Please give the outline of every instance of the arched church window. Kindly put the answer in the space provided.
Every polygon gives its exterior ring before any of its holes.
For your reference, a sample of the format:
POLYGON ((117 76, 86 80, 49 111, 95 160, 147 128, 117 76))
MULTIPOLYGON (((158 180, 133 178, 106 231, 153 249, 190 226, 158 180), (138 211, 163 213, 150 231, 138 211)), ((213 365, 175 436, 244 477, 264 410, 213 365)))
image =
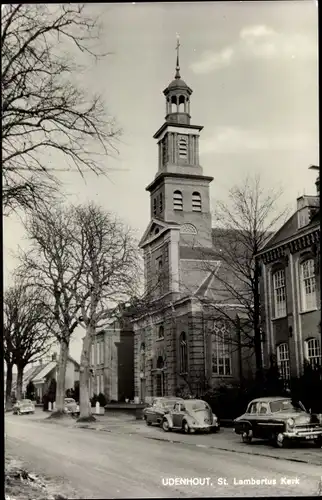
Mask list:
POLYGON ((177 112, 177 98, 176 96, 172 96, 171 99, 171 113, 173 113, 177 112))
POLYGON ((179 112, 181 112, 181 113, 185 112, 185 97, 182 95, 180 95, 179 100, 179 112))
POLYGON ((163 195, 164 194, 160 193, 159 198, 159 212, 161 213, 163 210, 163 195))
POLYGON ((187 356, 187 340, 185 332, 180 333, 179 344, 179 368, 180 374, 184 374, 187 373, 188 369, 187 356))
POLYGON ((183 199, 181 191, 177 190, 175 190, 173 196, 173 206, 174 210, 182 211, 183 209, 183 199))
POLYGON ((188 223, 181 225, 180 232, 182 234, 197 234, 197 230, 195 226, 189 223, 188 223))
POLYGON ((168 156, 167 143, 165 138, 162 142, 162 161, 164 166, 166 164, 168 159, 168 156))
POLYGON ((164 329, 163 325, 160 325, 159 328, 158 333, 158 337, 159 339, 163 339, 164 337, 164 329))
POLYGON ((187 159, 188 155, 188 142, 186 137, 181 136, 179 139, 178 144, 179 154, 179 158, 183 159, 187 159))
POLYGON ((197 212, 201 212, 202 205, 201 202, 201 197, 200 193, 196 192, 193 192, 192 197, 192 211, 197 212))
POLYGON ((153 200, 153 216, 156 216, 157 214, 157 201, 155 197, 153 200))

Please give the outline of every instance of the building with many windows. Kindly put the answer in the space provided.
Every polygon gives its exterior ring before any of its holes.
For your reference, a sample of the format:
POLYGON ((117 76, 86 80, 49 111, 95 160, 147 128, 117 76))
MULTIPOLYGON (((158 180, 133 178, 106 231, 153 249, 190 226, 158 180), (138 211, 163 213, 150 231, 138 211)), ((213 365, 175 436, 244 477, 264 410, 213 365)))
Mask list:
MULTIPOLYGON (((241 306, 228 300, 217 279, 220 273, 227 272, 222 265, 220 246, 217 241, 217 230, 212 227, 209 188, 213 178, 205 175, 199 161, 199 137, 203 126, 191 124, 190 105, 192 90, 181 78, 178 53, 175 78, 164 91, 166 110, 165 122, 154 135, 158 146, 158 170, 153 180, 146 189, 150 194, 150 206, 151 220, 139 244, 144 254, 145 280, 145 290, 150 302, 133 321, 135 336, 134 351, 135 373, 135 397, 142 401, 148 401, 154 396, 173 395, 186 386, 194 393, 206 383, 212 386, 233 383, 252 373, 254 362, 249 350, 238 344, 238 334, 222 316, 218 306, 216 314, 207 305, 211 303, 223 304, 232 318, 244 314, 241 306)), ((234 235, 227 235, 233 239, 234 235)))
POLYGON ((133 400, 134 396, 134 335, 132 325, 129 318, 129 312, 124 310, 118 319, 111 319, 109 325, 103 330, 98 331, 93 340, 91 347, 90 363, 92 368, 92 377, 90 381, 90 393, 91 397, 95 394, 103 393, 108 401, 117 401, 124 402, 126 399, 133 400))
POLYGON ((273 355, 276 359, 281 376, 287 381, 292 376, 301 376, 305 360, 313 366, 321 365, 321 323, 320 292, 320 226, 319 177, 316 183, 317 189, 317 195, 313 196, 303 195, 297 199, 297 210, 271 239, 258 255, 261 261, 262 273, 262 295, 264 327, 266 340, 264 354, 266 360, 273 355))

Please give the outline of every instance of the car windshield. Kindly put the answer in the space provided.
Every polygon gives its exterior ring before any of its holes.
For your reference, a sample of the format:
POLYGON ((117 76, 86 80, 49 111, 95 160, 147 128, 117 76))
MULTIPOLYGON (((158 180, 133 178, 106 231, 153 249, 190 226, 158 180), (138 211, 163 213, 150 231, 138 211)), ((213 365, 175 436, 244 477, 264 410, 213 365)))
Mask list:
POLYGON ((169 409, 169 408, 173 408, 174 406, 177 401, 175 400, 169 400, 164 402, 163 401, 162 407, 169 409))
POLYGON ((272 401, 270 404, 272 413, 284 411, 301 411, 301 409, 293 404, 291 400, 279 400, 277 401, 272 401))
POLYGON ((192 411, 199 411, 208 409, 208 408, 207 404, 203 401, 199 401, 189 402, 189 401, 185 403, 186 408, 192 411))

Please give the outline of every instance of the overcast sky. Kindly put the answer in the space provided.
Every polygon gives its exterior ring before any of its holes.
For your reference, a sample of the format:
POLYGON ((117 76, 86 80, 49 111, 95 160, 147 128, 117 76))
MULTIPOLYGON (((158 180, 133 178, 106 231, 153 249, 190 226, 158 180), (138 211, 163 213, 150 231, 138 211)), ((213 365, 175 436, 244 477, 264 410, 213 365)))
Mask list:
MULTIPOLYGON (((61 174, 65 193, 73 201, 94 200, 115 213, 136 230, 139 238, 149 222, 149 195, 144 189, 154 178, 157 168, 157 147, 152 136, 164 121, 165 103, 162 91, 174 77, 176 33, 180 33, 180 54, 181 76, 193 90, 191 101, 192 123, 205 126, 200 141, 200 158, 205 174, 215 178, 211 186, 211 196, 213 209, 217 200, 225 198, 229 189, 248 174, 259 173, 267 187, 284 187, 282 203, 295 205, 295 198, 304 193, 315 194, 315 173, 308 170, 310 164, 318 164, 318 67, 317 62, 318 30, 317 2, 303 1, 184 3, 87 4, 87 8, 99 16, 103 26, 101 41, 101 50, 112 54, 88 68, 81 77, 83 84, 93 91, 102 93, 109 111, 117 120, 123 131, 117 158, 106 158, 106 166, 112 169, 107 179, 88 174, 85 182, 75 174, 61 174)), ((16 264, 13 255, 19 244, 24 246, 22 226, 14 216, 4 221, 4 263, 5 281, 10 283, 10 275, 16 264)), ((79 359, 80 351, 79 333, 71 348, 71 354, 79 359)))

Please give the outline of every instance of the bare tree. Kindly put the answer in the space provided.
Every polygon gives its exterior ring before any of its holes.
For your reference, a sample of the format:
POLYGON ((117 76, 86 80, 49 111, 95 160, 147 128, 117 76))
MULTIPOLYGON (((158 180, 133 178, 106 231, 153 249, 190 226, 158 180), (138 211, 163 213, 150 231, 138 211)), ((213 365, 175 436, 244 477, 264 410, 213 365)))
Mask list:
POLYGON ((283 223, 288 212, 288 208, 279 210, 276 205, 282 194, 281 190, 265 190, 261 185, 260 177, 252 178, 247 177, 240 185, 231 188, 227 202, 218 202, 215 214, 219 225, 214 233, 214 251, 211 258, 217 257, 221 264, 215 271, 205 258, 204 268, 214 272, 214 278, 206 296, 199 297, 201 301, 207 305, 208 311, 212 310, 215 316, 219 315, 231 324, 238 334, 235 338, 236 346, 252 348, 255 355, 256 369, 258 378, 262 376, 262 361, 261 344, 262 340, 261 307, 259 290, 260 282, 260 268, 256 255, 271 237, 277 225, 283 223), (231 305, 241 313, 233 315, 231 305))
POLYGON ((99 174, 106 172, 106 156, 115 151, 115 140, 120 132, 106 110, 103 101, 99 96, 91 95, 81 85, 75 76, 82 68, 76 63, 75 51, 96 58, 105 55, 94 52, 92 45, 99 40, 99 25, 97 21, 86 15, 84 5, 68 4, 7 4, 2 7, 1 51, 2 57, 2 148, 3 202, 6 214, 18 206, 24 209, 32 207, 46 196, 52 195, 55 190, 58 170, 75 170, 82 175, 89 170, 99 174), (59 155, 56 167, 50 159, 51 152, 59 155))
POLYGON ((28 218, 25 224, 27 235, 31 244, 30 250, 20 254, 21 266, 20 272, 28 277, 28 283, 31 288, 36 286, 41 292, 41 299, 48 316, 53 322, 53 328, 55 336, 60 346, 60 353, 58 365, 56 400, 56 412, 54 416, 62 415, 64 410, 65 384, 66 370, 71 337, 78 324, 77 317, 79 307, 76 301, 75 294, 82 268, 83 262, 79 261, 76 267, 74 258, 75 246, 75 234, 77 230, 73 223, 72 210, 59 204, 55 209, 45 206, 40 210, 34 211, 28 218))
MULTIPOLYGON (((21 399, 22 394, 23 376, 24 369, 28 364, 37 360, 47 353, 50 349, 52 344, 52 338, 50 325, 42 302, 39 298, 39 292, 36 288, 32 290, 26 286, 24 282, 15 283, 15 284, 5 292, 4 299, 5 324, 4 327, 5 349, 5 356, 17 365, 17 400, 21 399), (11 357, 8 355, 11 350, 11 357)), ((8 398, 10 394, 5 395, 8 398)))
POLYGON ((80 261, 84 263, 77 291, 77 300, 81 307, 81 315, 79 319, 85 331, 81 356, 80 371, 80 420, 86 420, 95 418, 90 415, 89 403, 89 380, 91 367, 90 362, 90 349, 96 330, 104 327, 113 315, 117 315, 119 311, 118 305, 125 302, 137 293, 138 261, 137 246, 129 230, 120 222, 101 208, 92 204, 76 207, 75 212, 75 222, 79 228, 77 246, 77 250, 74 255, 75 265, 80 261))

